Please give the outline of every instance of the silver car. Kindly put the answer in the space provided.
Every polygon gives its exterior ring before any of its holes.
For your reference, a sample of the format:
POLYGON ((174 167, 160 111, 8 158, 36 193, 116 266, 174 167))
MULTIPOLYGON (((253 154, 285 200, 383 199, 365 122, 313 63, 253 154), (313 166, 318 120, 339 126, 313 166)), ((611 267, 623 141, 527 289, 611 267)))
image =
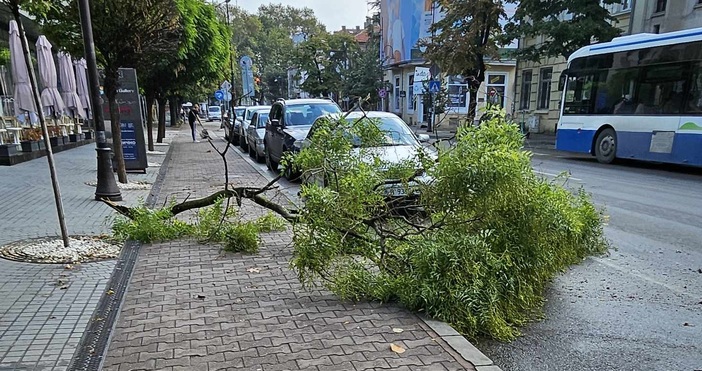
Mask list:
POLYGON ((233 127, 231 127, 231 123, 228 118, 224 120, 225 139, 235 145, 239 144, 239 138, 238 133, 240 129, 242 118, 244 114, 247 107, 243 106, 234 107, 234 116, 235 118, 233 127), (232 134, 230 138, 230 133, 232 134))
POLYGON ((251 106, 247 107, 243 115, 241 123, 239 129, 238 135, 240 139, 239 144, 242 150, 246 153, 249 149, 249 143, 246 138, 247 130, 254 114, 258 112, 263 112, 267 113, 271 110, 271 106, 251 106))
POLYGON ((264 140, 266 124, 270 113, 266 111, 260 111, 254 113, 246 132, 246 140, 249 144, 248 147, 249 155, 260 163, 264 162, 265 147, 264 146, 264 140))
MULTIPOLYGON (((386 164, 398 164, 408 161, 416 162, 418 170, 422 169, 418 157, 419 150, 431 158, 436 158, 436 152, 432 149, 424 147, 421 143, 426 142, 431 138, 426 134, 416 135, 401 118, 394 114, 380 111, 370 111, 365 114, 367 118, 373 120, 381 131, 385 133, 385 142, 377 147, 366 148, 368 155, 377 156, 386 164)), ((401 184, 387 184, 385 188, 385 196, 390 198, 407 197, 406 188, 401 184)), ((321 173, 317 172, 303 175, 303 183, 313 183, 324 187, 326 183, 321 173)), ((313 126, 308 137, 296 144, 305 149, 311 144, 310 140, 319 122, 327 117, 318 119, 313 126)), ((416 176, 415 181, 410 183, 410 190, 415 185, 430 183, 433 179, 424 174, 416 176)), ((363 112, 350 112, 345 119, 351 121, 363 118, 363 112)), ((361 155, 358 146, 352 150, 354 154, 361 155)), ((369 156, 368 161, 374 161, 369 156)))

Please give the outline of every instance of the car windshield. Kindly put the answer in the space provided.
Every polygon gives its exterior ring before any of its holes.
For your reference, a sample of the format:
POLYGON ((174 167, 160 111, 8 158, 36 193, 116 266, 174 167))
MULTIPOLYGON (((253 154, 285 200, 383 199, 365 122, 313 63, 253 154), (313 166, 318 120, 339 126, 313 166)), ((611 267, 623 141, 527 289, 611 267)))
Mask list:
POLYGON ((255 109, 250 109, 246 111, 246 115, 245 120, 251 120, 251 119, 253 115, 256 111, 255 109))
POLYGON ((257 128, 265 128, 269 115, 268 113, 259 113, 258 117, 257 128))
POLYGON ((329 102, 331 103, 316 103, 292 105, 287 106, 285 116, 285 126, 297 126, 312 125, 317 118, 324 115, 341 113, 340 109, 336 104, 329 102))
MULTIPOLYGON (((384 117, 380 118, 366 118, 363 120, 372 120, 384 134, 381 145, 386 146, 418 145, 418 142, 415 136, 404 121, 397 117, 384 117)), ((361 144, 361 139, 355 136, 351 139, 354 144, 358 148, 361 144)), ((349 120, 357 120, 357 118, 349 118, 349 120)))
POLYGON ((215 113, 216 111, 216 113, 220 112, 220 107, 210 107, 208 108, 209 112, 215 113))
POLYGON ((245 111, 245 109, 235 109, 234 111, 237 118, 241 118, 243 115, 245 111))

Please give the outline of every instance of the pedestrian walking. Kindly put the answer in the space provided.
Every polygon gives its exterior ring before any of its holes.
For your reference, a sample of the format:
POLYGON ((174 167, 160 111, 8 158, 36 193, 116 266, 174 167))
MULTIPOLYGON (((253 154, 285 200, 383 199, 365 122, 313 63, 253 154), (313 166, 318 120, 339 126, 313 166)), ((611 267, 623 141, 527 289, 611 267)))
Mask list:
POLYGON ((197 143, 197 133, 196 131, 197 123, 200 123, 199 112, 199 105, 195 104, 197 105, 193 105, 189 112, 188 117, 188 119, 191 129, 193 141, 195 143, 197 143))

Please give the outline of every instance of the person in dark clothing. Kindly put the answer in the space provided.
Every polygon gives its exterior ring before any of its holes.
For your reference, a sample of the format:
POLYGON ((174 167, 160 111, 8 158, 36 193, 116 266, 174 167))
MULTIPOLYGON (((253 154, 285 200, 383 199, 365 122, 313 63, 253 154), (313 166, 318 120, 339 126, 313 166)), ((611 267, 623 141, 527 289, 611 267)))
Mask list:
POLYGON ((194 143, 198 142, 197 140, 196 133, 196 129, 197 123, 201 122, 200 121, 199 116, 199 105, 195 104, 197 105, 193 105, 189 112, 188 117, 188 119, 191 129, 193 141, 194 143))

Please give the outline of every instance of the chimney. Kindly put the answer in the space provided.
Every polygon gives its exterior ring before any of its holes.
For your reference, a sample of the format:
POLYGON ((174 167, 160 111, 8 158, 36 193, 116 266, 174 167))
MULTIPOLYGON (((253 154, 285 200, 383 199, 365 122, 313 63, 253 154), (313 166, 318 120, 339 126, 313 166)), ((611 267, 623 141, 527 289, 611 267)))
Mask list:
POLYGON ((342 26, 342 31, 345 32, 346 30, 346 26, 342 26))
POLYGON ((360 32, 360 26, 356 26, 356 32, 360 32))

